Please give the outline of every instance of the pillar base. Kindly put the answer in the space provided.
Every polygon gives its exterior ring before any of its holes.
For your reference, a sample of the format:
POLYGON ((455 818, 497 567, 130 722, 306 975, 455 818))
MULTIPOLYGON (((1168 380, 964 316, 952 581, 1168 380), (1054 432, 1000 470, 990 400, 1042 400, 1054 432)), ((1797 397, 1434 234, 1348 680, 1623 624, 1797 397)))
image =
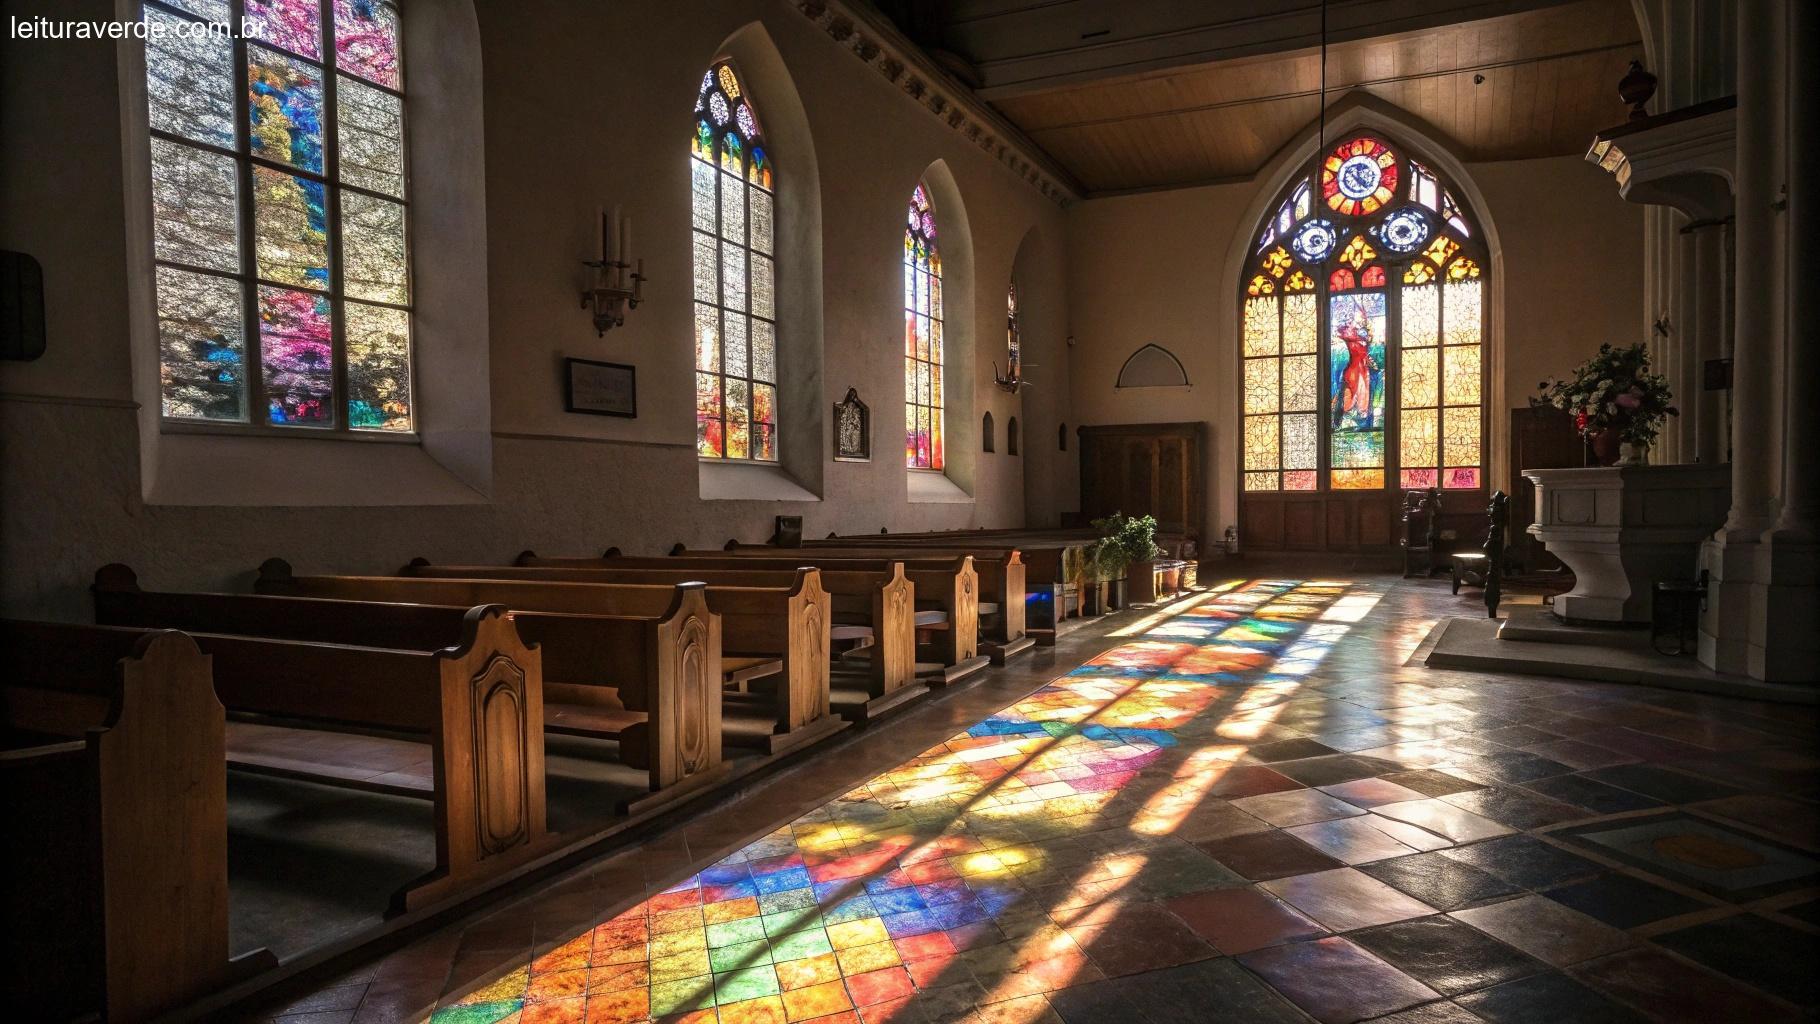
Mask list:
POLYGON ((1751 583, 1751 633, 1748 648, 1748 674, 1757 680, 1820 685, 1820 632, 1814 625, 1820 622, 1820 548, 1811 529, 1783 527, 1764 534, 1757 553, 1758 582, 1751 583))

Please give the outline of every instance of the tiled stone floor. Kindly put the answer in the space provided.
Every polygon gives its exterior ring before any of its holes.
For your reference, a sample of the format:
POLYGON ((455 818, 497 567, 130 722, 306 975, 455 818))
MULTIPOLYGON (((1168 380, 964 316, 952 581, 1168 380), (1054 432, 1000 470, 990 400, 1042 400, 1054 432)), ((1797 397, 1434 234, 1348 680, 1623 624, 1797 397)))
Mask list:
MULTIPOLYGON (((1236 581, 1163 614, 1125 617, 1099 655, 998 712, 824 804, 799 815, 763 793, 716 817, 713 828, 763 836, 684 878, 707 833, 686 829, 552 883, 519 903, 426 938, 267 1015, 294 1024, 388 1021, 474 1022, 888 1022, 1461 1021, 1771 1021, 1803 1018, 1820 1002, 1820 868, 1814 711, 1639 688, 1441 672, 1403 664, 1439 615, 1473 613, 1438 585, 1365 578, 1236 581)), ((854 760, 838 750, 822 769, 836 779, 854 760)))

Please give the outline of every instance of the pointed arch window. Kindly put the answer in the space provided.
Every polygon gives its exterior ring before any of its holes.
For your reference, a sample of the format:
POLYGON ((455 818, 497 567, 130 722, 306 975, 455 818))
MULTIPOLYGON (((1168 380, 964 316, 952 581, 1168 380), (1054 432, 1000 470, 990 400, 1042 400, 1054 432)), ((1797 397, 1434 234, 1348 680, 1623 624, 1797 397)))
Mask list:
POLYGON ((167 421, 304 431, 410 433, 416 430, 412 383, 409 205, 400 13, 384 0, 150 0, 144 3, 147 113, 149 118, 153 257, 162 416, 167 421))
POLYGON ((1006 375, 1007 380, 1021 380, 1021 327, 1019 313, 1017 284, 1014 276, 1008 285, 1007 300, 1007 341, 1008 359, 1006 375))
POLYGON ((695 340, 697 451, 701 458, 776 462, 778 455, 776 302, 774 229, 775 173, 754 104, 731 61, 715 63, 702 77, 695 107, 689 166, 691 179, 695 340))
POLYGON ((1339 144, 1325 155, 1314 175, 1293 181, 1257 233, 1252 267, 1243 284, 1241 326, 1243 438, 1242 469, 1245 491, 1357 491, 1391 487, 1471 489, 1484 486, 1484 386, 1482 274, 1487 258, 1468 213, 1440 176, 1381 137, 1363 133, 1339 144))
POLYGON ((919 182, 908 204, 904 250, 906 442, 906 464, 909 468, 939 470, 944 468, 942 276, 934 208, 925 185, 919 182))

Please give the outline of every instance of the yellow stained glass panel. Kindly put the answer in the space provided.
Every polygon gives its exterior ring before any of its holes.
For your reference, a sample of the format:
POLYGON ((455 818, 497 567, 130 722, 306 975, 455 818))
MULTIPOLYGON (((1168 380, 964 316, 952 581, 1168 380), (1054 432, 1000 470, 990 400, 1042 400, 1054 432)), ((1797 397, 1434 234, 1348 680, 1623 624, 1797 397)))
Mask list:
POLYGON ((1250 491, 1274 491, 1279 489, 1279 474, 1273 470, 1264 472, 1248 472, 1244 473, 1245 481, 1245 490, 1250 491))
POLYGON ((1431 407, 1438 405, 1438 350, 1433 348, 1420 349, 1406 349, 1401 354, 1401 403, 1405 411, 1412 408, 1431 407))
POLYGON ((1450 345, 1477 345, 1481 341, 1482 333, 1481 305, 1482 301, 1482 285, 1476 278, 1458 281, 1450 281, 1445 286, 1445 342, 1450 345))
POLYGON ((1271 413, 1277 412, 1280 406, 1280 399, 1278 375, 1278 359, 1270 357, 1245 359, 1245 410, 1246 414, 1271 413))
POLYGON ((1311 293, 1284 296, 1283 341, 1283 354, 1313 353, 1317 351, 1319 334, 1317 296, 1311 293))
POLYGON ((1443 449, 1445 466, 1475 466, 1481 462, 1481 422, 1479 406, 1444 409, 1443 414, 1443 449))
POLYGON ((1314 411, 1318 405, 1317 357, 1312 355, 1287 357, 1282 360, 1282 408, 1287 411, 1314 411))
POLYGON ((1372 469, 1334 469, 1330 471, 1330 482, 1333 489, 1340 490, 1363 489, 1379 489, 1383 487, 1384 471, 1380 468, 1372 469))
POLYGON ((1276 469, 1279 465, 1279 446, 1278 417, 1274 415, 1246 416, 1244 425, 1245 439, 1245 464, 1247 469, 1276 469))
POLYGON ((1244 311, 1244 356, 1274 356, 1279 350, 1278 299, 1266 296, 1260 296, 1247 299, 1244 311))
MULTIPOLYGON (((1404 286, 1402 293, 1402 346, 1406 349, 1439 345, 1440 321, 1440 297, 1438 285, 1404 286)), ((1435 404, 1430 402, 1414 404, 1435 404)))
POLYGON ((1405 468, 1433 468, 1439 465, 1438 424, 1437 410, 1431 409, 1404 409, 1401 416, 1400 463, 1405 468))
POLYGON ((1475 346, 1450 346, 1444 349, 1443 374, 1445 402, 1449 405, 1477 405, 1481 399, 1481 349, 1475 346))

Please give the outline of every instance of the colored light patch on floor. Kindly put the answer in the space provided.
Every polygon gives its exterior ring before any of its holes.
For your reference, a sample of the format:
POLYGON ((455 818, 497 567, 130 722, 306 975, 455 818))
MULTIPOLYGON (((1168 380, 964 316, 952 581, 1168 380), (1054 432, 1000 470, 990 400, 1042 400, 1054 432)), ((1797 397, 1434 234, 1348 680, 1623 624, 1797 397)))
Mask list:
POLYGON ((1132 885, 1162 896, 1220 882, 1230 874, 1190 849, 1120 849, 1115 843, 1150 841, 1193 813, 1198 794, 1246 749, 1222 733, 1262 728, 1296 689, 1293 676, 1312 670, 1348 627, 1376 603, 1378 594, 1336 582, 1263 581, 1219 588, 1197 602, 1181 601, 1144 631, 1018 702, 533 961, 436 1009, 432 1024, 518 1020, 639 1021, 666 1016, 705 1022, 849 1020, 888 1000, 926 998, 962 985, 977 1003, 1016 998, 1099 977, 1069 929, 1087 938, 1116 918, 1115 894, 1132 885), (1192 781, 1137 797, 1145 808, 1135 819, 1120 794, 1152 768, 1192 781))

